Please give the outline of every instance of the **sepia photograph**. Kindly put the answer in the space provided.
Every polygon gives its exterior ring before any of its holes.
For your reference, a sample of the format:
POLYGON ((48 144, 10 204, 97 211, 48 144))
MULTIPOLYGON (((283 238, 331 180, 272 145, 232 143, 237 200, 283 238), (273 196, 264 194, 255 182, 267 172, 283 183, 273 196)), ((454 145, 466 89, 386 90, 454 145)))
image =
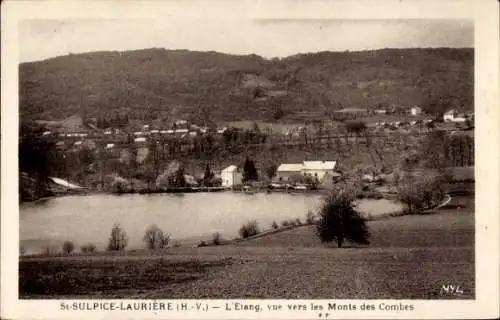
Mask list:
MULTIPOLYGON (((19 300, 102 299, 299 299, 384 299, 389 301, 374 304, 378 311, 413 311, 412 300, 476 300, 477 294, 476 144, 476 70, 475 22, 473 18, 399 18, 285 17, 281 15, 168 15, 164 18, 140 18, 118 17, 20 19, 17 24, 18 160, 18 225, 18 275, 17 293, 19 300)), ((227 311, 260 311, 261 305, 228 301, 219 307, 227 311)), ((340 300, 327 306, 331 312, 353 308, 340 300)))
POLYGON ((403 299, 474 298, 474 65, 473 24, 468 21, 250 20, 232 43, 231 24, 172 28, 159 22, 99 21, 21 21, 21 62, 19 66, 19 107, 20 125, 19 158, 20 238, 19 293, 22 298, 96 297, 188 298, 398 298, 403 299), (124 49, 138 39, 126 37, 131 28, 147 28, 152 48, 124 49), (100 51, 98 45, 109 38, 114 50, 100 51), (208 43, 199 43, 195 36, 203 32, 208 43), (217 34, 225 28, 227 35, 218 43, 217 34), (96 36, 81 44, 79 35, 96 36), (284 39, 273 48, 273 37, 284 39))

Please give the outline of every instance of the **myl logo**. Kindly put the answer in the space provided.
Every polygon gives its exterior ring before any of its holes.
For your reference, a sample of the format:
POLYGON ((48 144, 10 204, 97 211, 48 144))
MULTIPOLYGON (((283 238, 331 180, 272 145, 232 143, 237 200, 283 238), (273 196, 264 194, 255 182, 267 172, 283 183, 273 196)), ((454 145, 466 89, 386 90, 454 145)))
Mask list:
POLYGON ((446 284, 448 285, 442 285, 440 292, 441 295, 454 296, 462 295, 464 293, 462 288, 458 285, 452 285, 446 284))

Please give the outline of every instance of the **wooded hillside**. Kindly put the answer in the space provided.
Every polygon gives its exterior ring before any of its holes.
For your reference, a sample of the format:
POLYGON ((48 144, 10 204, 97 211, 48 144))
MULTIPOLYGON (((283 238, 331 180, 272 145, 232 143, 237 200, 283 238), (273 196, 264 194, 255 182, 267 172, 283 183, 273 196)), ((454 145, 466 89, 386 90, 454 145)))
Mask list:
POLYGON ((283 59, 266 60, 256 55, 238 56, 212 52, 197 52, 181 50, 150 49, 124 52, 98 52, 63 56, 42 61, 20 64, 20 114, 23 119, 60 120, 76 116, 86 119, 126 113, 131 120, 146 121, 169 121, 175 118, 183 118, 203 124, 240 120, 286 120, 298 112, 309 113, 318 118, 326 118, 333 110, 350 107, 374 108, 389 104, 409 106, 420 104, 436 112, 452 107, 467 110, 473 110, 474 49, 440 49, 391 49, 357 52, 323 52, 291 56, 283 59))

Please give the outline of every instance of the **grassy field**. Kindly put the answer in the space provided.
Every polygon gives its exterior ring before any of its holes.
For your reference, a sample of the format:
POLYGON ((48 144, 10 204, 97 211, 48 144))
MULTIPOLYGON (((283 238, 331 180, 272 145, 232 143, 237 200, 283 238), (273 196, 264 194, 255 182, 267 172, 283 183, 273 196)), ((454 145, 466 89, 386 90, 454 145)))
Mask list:
POLYGON ((471 299, 475 298, 474 243, 474 202, 469 197, 455 198, 453 203, 460 204, 461 209, 450 208, 431 214, 396 217, 368 223, 372 236, 370 246, 363 248, 352 246, 340 249, 323 245, 315 238, 313 226, 305 226, 234 245, 197 248, 183 247, 153 252, 141 250, 117 254, 101 253, 96 254, 54 257, 23 257, 19 265, 20 282, 19 293, 21 298, 91 298, 282 298, 286 299, 329 298, 374 298, 423 299, 450 298, 471 299), (441 296, 440 291, 441 287, 448 284, 459 285, 463 292, 460 296, 441 296))

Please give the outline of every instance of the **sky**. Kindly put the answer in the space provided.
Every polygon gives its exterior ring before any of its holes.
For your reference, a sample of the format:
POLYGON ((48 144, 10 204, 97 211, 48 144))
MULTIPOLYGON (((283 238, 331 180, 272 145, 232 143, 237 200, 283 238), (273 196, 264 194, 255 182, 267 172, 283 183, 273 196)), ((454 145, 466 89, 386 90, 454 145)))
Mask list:
POLYGON ((281 57, 302 53, 324 51, 355 51, 386 48, 437 47, 474 47, 474 25, 472 20, 400 20, 287 19, 230 17, 216 18, 195 16, 189 17, 161 19, 109 19, 23 20, 19 22, 19 58, 20 62, 41 60, 56 56, 95 51, 120 51, 149 48, 183 49, 201 51, 215 51, 234 54, 257 54, 266 58, 281 57))

